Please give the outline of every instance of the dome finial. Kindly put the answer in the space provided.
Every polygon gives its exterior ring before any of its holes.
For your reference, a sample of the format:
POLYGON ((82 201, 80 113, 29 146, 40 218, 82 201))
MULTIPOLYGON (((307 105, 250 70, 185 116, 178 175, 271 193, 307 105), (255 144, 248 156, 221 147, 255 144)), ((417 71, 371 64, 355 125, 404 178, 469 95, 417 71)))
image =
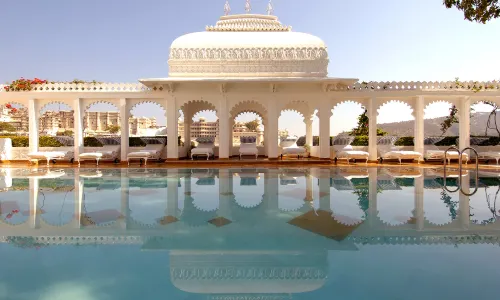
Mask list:
POLYGON ((225 15, 229 15, 229 14, 231 10, 229 2, 229 0, 226 0, 226 2, 224 6, 224 13, 225 15))
POLYGON ((252 12, 251 11, 251 7, 250 0, 246 0, 245 7, 245 11, 248 13, 252 12))
POLYGON ((268 6, 267 7, 267 11, 268 15, 273 15, 274 11, 274 6, 273 8, 272 0, 269 0, 268 6))

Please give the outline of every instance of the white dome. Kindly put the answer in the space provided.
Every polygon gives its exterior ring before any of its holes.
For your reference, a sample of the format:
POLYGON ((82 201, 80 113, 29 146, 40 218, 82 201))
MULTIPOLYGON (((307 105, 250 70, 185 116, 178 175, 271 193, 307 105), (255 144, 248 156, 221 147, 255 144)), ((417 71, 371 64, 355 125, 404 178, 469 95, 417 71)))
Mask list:
POLYGON ((176 39, 171 46, 169 62, 170 72, 169 77, 311 77, 327 77, 328 58, 327 47, 320 38, 306 33, 292 32, 290 27, 283 26, 275 16, 259 15, 234 15, 232 16, 223 16, 215 26, 207 27, 207 31, 187 34, 176 39))

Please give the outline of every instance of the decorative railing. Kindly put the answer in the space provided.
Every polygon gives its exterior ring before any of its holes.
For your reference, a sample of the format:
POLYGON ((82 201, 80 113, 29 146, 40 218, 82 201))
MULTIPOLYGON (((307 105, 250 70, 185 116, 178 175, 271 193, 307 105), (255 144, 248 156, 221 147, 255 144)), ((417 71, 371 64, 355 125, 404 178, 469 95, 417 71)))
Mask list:
MULTIPOLYGON (((426 91, 469 91, 473 92, 494 91, 500 91, 500 81, 490 81, 486 82, 468 81, 460 82, 456 81, 436 82, 417 81, 417 82, 394 82, 358 82, 352 85, 332 84, 328 86, 328 91, 356 91, 360 92, 369 91, 375 91, 379 92, 388 91, 413 91, 417 90, 426 91)), ((58 83, 36 84, 28 91, 39 92, 137 92, 162 91, 164 87, 148 87, 140 83, 68 83, 58 83)), ((0 92, 16 92, 12 90, 6 90, 7 85, 0 85, 0 92)))
MULTIPOLYGON (((146 86, 141 83, 90 83, 67 83, 64 82, 60 83, 55 83, 39 84, 33 85, 29 91, 36 92, 136 92, 159 91, 164 89, 160 87, 156 88, 150 88, 146 86)), ((9 91, 5 89, 6 85, 0 85, 0 92, 16 92, 14 91, 9 91)))
POLYGON ((435 82, 417 81, 419 82, 396 82, 358 82, 352 85, 335 85, 330 89, 334 91, 410 91, 414 90, 431 91, 471 91, 475 92, 484 91, 500 91, 500 81, 479 82, 475 81, 468 81, 461 82, 457 81, 435 82))

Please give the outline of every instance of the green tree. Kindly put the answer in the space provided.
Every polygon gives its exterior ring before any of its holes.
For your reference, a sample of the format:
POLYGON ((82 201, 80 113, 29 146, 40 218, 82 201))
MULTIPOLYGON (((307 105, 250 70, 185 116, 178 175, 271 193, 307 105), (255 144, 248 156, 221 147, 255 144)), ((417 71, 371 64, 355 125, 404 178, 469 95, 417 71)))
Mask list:
POLYGON ((258 128, 260 125, 260 121, 259 119, 255 119, 255 120, 247 122, 244 124, 247 129, 252 132, 256 132, 258 128))
POLYGON ((464 13, 464 19, 475 22, 484 24, 492 19, 499 18, 500 16, 500 7, 499 0, 444 0, 443 3, 447 8, 456 8, 464 13))
MULTIPOLYGON (((367 136, 369 133, 369 119, 367 115, 367 109, 365 109, 363 113, 358 116, 358 122, 357 127, 353 128, 351 132, 349 132, 350 135, 359 136, 367 136)), ((383 136, 388 134, 384 131, 378 128, 377 129, 377 135, 379 136, 383 136)))
POLYGON ((107 126, 106 131, 107 131, 112 134, 116 134, 116 133, 120 132, 120 126, 118 125, 109 125, 111 126, 107 126))
POLYGON ((4 122, 0 122, 0 132, 15 132, 16 130, 16 128, 11 124, 4 122))

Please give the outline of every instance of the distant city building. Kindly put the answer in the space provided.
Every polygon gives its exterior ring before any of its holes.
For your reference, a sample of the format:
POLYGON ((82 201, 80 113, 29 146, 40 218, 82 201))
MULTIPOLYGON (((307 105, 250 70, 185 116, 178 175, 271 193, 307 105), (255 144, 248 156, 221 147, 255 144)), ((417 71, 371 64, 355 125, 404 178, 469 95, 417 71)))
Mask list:
MULTIPOLYGON (((191 140, 195 140, 199 137, 215 137, 215 142, 218 143, 219 124, 219 120, 211 122, 212 121, 206 121, 206 119, 202 117, 198 121, 191 123, 191 129, 190 133, 191 140)), ((240 136, 255 136, 257 139, 257 144, 260 145, 263 140, 263 131, 261 127, 255 132, 250 131, 246 126, 244 122, 236 122, 233 128, 233 144, 240 144, 240 136)), ((178 128, 179 136, 184 137, 184 121, 178 121, 178 128)))
POLYGON ((145 117, 130 117, 129 120, 129 134, 131 135, 144 136, 143 131, 147 131, 149 129, 158 128, 157 126, 157 122, 156 118, 152 117, 153 118, 145 117))
POLYGON ((48 135, 56 135, 57 132, 69 130, 72 131, 74 130, 74 111, 73 110, 69 111, 47 111, 42 114, 39 119, 39 131, 48 135))
POLYGON ((106 132, 110 126, 120 126, 120 119, 119 112, 108 111, 106 112, 86 112, 84 120, 84 127, 87 131, 100 132, 106 132))
POLYGON ((29 123, 28 112, 26 108, 13 108, 6 105, 0 105, 0 122, 7 123, 11 125, 19 132, 27 132, 29 127, 29 123))
MULTIPOLYGON (((120 126, 120 113, 113 111, 105 111, 103 112, 86 112, 83 121, 85 136, 109 135, 109 127, 116 126, 120 126)), ((39 123, 39 131, 46 135, 57 135, 58 132, 70 131, 74 131, 74 110, 69 111, 46 111, 40 116, 39 123)), ((129 134, 132 136, 141 136, 166 135, 166 127, 162 126, 158 126, 156 118, 142 117, 133 117, 129 117, 129 134)), ((5 105, 0 105, 0 122, 10 123, 17 131, 24 132, 28 132, 29 124, 28 112, 26 108, 13 109, 9 108, 5 105)), ((216 142, 218 142, 219 125, 219 120, 211 122, 202 117, 199 120, 191 124, 191 141, 199 137, 216 137, 216 142)), ((263 140, 263 129, 261 124, 255 133, 246 128, 245 122, 235 122, 233 129, 233 144, 239 144, 241 136, 255 136, 257 139, 257 144, 261 144, 263 140)), ((184 137, 184 122, 179 120, 178 127, 179 136, 184 137)), ((284 130, 279 130, 279 136, 288 137, 288 131, 284 130)))
MULTIPOLYGON (((60 110, 62 111, 46 111, 39 117, 39 130, 42 134, 49 135, 57 135, 58 132, 70 131, 74 131, 74 110, 68 111, 60 110)), ((85 135, 92 135, 109 134, 108 127, 115 126, 120 126, 120 116, 119 112, 109 111, 103 112, 86 112, 83 121, 85 135)), ((0 122, 11 124, 17 132, 28 132, 29 128, 29 116, 27 108, 14 108, 9 105, 0 105, 0 122)), ((140 117, 129 117, 129 135, 147 135, 151 132, 156 132, 161 129, 157 124, 156 118, 140 117)))

